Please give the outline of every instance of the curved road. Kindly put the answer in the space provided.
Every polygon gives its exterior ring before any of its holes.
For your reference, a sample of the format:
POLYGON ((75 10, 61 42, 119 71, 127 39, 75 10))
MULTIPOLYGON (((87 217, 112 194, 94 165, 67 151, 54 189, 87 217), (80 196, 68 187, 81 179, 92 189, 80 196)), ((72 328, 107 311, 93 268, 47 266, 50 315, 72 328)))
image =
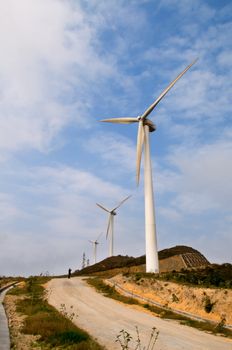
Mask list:
POLYGON ((74 317, 73 322, 78 326, 84 329, 97 340, 100 344, 105 345, 108 350, 119 350, 120 346, 115 341, 116 337, 123 328, 127 331, 136 339, 135 326, 138 326, 142 344, 147 345, 152 327, 156 327, 160 333, 156 344, 155 349, 164 350, 232 350, 232 341, 228 339, 206 333, 187 326, 180 325, 173 321, 163 320, 143 311, 139 308, 128 306, 106 297, 97 292, 85 282, 83 278, 76 277, 71 279, 54 279, 49 282, 47 286, 49 303, 60 310, 61 304, 65 304, 66 311, 71 313, 74 312, 77 317, 74 317))

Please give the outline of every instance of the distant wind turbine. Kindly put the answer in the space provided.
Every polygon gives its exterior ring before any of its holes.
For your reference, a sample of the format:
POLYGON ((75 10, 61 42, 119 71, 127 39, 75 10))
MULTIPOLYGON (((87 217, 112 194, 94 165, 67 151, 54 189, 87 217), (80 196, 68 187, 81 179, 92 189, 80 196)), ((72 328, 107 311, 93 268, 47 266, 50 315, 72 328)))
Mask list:
POLYGON ((125 201, 131 197, 131 195, 121 201, 116 207, 111 210, 109 210, 101 205, 101 204, 96 203, 97 207, 98 206, 105 211, 109 213, 108 225, 107 227, 106 238, 110 237, 109 253, 109 257, 113 256, 114 250, 114 216, 117 215, 116 211, 125 201))
POLYGON ((190 68, 198 60, 196 59, 181 72, 167 87, 151 105, 147 108, 143 114, 136 117, 126 117, 100 120, 106 122, 126 124, 138 123, 137 147, 136 166, 136 173, 137 185, 139 184, 141 160, 143 148, 144 145, 144 182, 145 204, 145 225, 146 247, 146 272, 159 273, 159 268, 157 244, 155 216, 154 199, 152 175, 152 171, 150 151, 149 133, 155 131, 156 127, 151 120, 147 118, 152 111, 167 93, 174 85, 190 68))
POLYGON ((102 232, 97 238, 95 241, 89 240, 90 243, 93 244, 93 250, 94 264, 96 264, 97 260, 97 246, 99 243, 98 241, 102 234, 102 232))

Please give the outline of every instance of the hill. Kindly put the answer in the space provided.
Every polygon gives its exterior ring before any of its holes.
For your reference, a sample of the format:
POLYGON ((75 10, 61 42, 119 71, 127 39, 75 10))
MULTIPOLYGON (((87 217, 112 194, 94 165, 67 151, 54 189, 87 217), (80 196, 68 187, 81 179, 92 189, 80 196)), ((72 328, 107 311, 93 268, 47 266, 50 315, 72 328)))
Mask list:
MULTIPOLYGON (((197 267, 206 266, 210 264, 206 258, 198 251, 190 247, 181 245, 170 248, 162 250, 157 253, 159 258, 161 271, 170 271, 175 270, 177 271, 183 268, 190 268, 197 267)), ((141 266, 141 271, 144 270, 144 266, 146 262, 145 255, 136 258, 127 256, 118 255, 107 258, 93 265, 86 267, 79 271, 75 271, 72 275, 82 275, 95 273, 114 269, 129 268, 137 266, 141 266)))

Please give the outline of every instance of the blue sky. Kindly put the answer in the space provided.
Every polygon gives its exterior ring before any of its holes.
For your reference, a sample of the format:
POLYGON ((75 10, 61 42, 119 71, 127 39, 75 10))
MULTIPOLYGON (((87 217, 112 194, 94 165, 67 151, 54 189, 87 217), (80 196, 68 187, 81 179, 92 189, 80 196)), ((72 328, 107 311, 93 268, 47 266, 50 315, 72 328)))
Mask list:
MULTIPOLYGON (((51 273, 65 273, 70 266, 73 270, 80 267, 84 251, 92 263, 92 248, 88 240, 93 240, 106 229, 107 217, 94 203, 98 202, 110 208, 129 194, 134 195, 120 208, 115 224, 115 254, 138 256, 144 254, 144 216, 143 175, 140 187, 136 188, 135 175, 136 126, 105 124, 98 122, 103 118, 140 115, 176 75, 195 58, 200 59, 174 87, 150 115, 158 130, 150 136, 153 166, 158 242, 159 249, 181 244, 188 245, 200 250, 212 262, 231 262, 232 230, 232 119, 231 115, 232 75, 232 1, 169 0, 139 1, 113 0, 109 1, 9 0, 0 4, 0 166, 0 275, 51 273)), ((98 249, 98 259, 104 259, 108 253, 108 244, 102 235, 98 249)))

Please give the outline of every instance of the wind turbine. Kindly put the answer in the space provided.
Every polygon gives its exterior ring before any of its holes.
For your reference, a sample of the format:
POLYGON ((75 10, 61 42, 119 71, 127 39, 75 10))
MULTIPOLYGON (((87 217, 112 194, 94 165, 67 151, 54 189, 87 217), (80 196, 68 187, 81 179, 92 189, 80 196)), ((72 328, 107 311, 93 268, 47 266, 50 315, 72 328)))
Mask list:
POLYGON ((96 264, 97 260, 97 246, 99 243, 98 241, 99 239, 102 234, 102 232, 97 238, 95 241, 89 240, 90 243, 93 244, 93 252, 94 260, 94 264, 96 264))
POLYGON ((114 248, 113 243, 114 245, 114 216, 117 215, 116 211, 125 201, 131 197, 131 196, 132 195, 128 196, 124 199, 114 208, 110 210, 109 210, 101 205, 101 204, 96 203, 97 207, 98 206, 109 214, 108 224, 107 229, 106 238, 108 238, 110 232, 110 240, 109 253, 109 257, 113 256, 113 252, 114 248))
POLYGON ((140 169, 142 153, 144 146, 144 184, 145 206, 145 223, 146 257, 146 272, 159 273, 159 267, 156 232, 154 199, 152 175, 152 171, 150 151, 149 133, 155 131, 156 127, 151 120, 147 119, 149 115, 167 93, 174 85, 190 68, 197 60, 197 58, 183 70, 167 87, 149 107, 145 111, 143 114, 136 117, 126 117, 100 120, 106 122, 126 124, 138 123, 137 145, 136 168, 136 173, 137 185, 139 184, 140 174, 140 169))

